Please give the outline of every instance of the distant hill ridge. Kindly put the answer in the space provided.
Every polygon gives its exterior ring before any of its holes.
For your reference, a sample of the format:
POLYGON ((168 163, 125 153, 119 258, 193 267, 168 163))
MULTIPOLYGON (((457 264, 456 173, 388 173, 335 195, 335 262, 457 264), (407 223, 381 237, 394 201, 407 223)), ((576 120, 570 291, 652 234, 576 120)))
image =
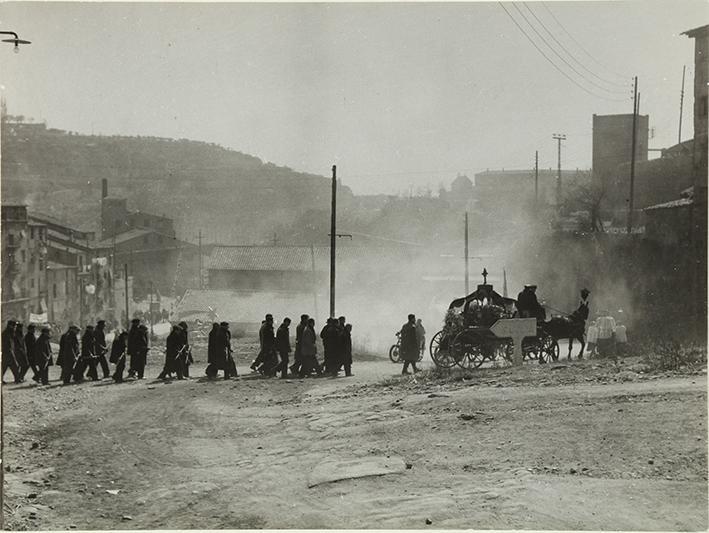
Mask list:
MULTIPOLYGON (((266 162, 256 157, 211 143, 181 139, 177 140, 157 137, 87 135, 51 128, 42 123, 30 123, 8 115, 2 119, 2 191, 4 198, 29 203, 33 209, 84 227, 95 223, 100 207, 100 183, 102 178, 109 179, 109 194, 128 198, 130 208, 168 216, 174 218, 177 231, 188 238, 200 228, 220 228, 220 237, 238 242, 256 242, 273 234, 275 227, 292 224, 305 210, 329 209, 331 179, 266 162)), ((350 188, 339 186, 338 197, 344 204, 353 198, 350 188)))
POLYGON ((212 143, 183 139, 179 140, 159 137, 86 135, 47 127, 42 123, 17 122, 8 118, 2 122, 2 137, 3 149, 2 172, 4 177, 11 178, 45 177, 60 180, 104 177, 125 180, 141 179, 181 181, 186 180, 230 181, 236 179, 291 178, 326 183, 327 177, 299 172, 287 167, 265 162, 256 157, 212 143))

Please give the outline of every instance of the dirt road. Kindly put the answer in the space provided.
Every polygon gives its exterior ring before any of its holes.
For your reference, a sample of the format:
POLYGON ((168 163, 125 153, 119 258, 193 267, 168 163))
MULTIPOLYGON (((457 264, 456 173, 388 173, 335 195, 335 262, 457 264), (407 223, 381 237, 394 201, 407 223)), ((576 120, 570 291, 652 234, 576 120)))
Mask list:
MULTIPOLYGON (((576 363, 549 368, 495 369, 442 384, 429 376, 400 377, 400 368, 383 359, 357 363, 353 378, 292 380, 264 379, 246 375, 237 380, 208 382, 202 379, 164 384, 149 379, 117 385, 107 381, 66 387, 7 386, 3 389, 5 435, 4 451, 5 527, 10 529, 277 528, 456 528, 707 530, 707 375, 672 377, 642 376, 624 382, 602 365, 576 363), (393 469, 391 474, 317 483, 321 480, 366 470, 373 465, 393 469)), ((151 378, 159 372, 158 364, 148 367, 151 378)), ((247 370, 243 353, 238 362, 240 371, 247 370)))

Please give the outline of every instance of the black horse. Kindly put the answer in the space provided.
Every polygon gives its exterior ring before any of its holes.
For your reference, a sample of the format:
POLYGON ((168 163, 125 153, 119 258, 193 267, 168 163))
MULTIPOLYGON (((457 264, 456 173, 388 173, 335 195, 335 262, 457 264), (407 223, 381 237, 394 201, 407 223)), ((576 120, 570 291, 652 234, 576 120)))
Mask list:
POLYGON ((589 313, 588 304, 582 303, 579 308, 568 316, 562 317, 553 317, 547 322, 542 322, 542 328, 544 332, 553 337, 555 341, 562 339, 568 339, 569 343, 569 351, 566 359, 571 359, 571 354, 573 347, 573 339, 580 341, 581 347, 578 358, 582 359, 585 348, 585 324, 589 313))

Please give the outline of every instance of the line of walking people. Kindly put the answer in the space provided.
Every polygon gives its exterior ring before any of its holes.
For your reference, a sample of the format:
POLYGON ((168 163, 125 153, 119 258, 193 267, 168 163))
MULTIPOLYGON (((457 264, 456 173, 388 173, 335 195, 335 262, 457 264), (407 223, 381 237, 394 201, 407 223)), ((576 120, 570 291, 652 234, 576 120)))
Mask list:
MULTIPOLYGON (((320 333, 324 351, 322 364, 317 358, 317 335, 315 329, 315 320, 306 314, 301 315, 300 323, 296 327, 295 344, 294 351, 291 345, 289 328, 292 320, 286 316, 277 329, 274 329, 274 319, 272 314, 266 314, 259 331, 259 351, 249 368, 265 376, 273 377, 280 373, 282 379, 287 378, 289 374, 303 378, 314 374, 320 376, 324 375, 337 376, 343 368, 346 376, 352 376, 352 341, 351 337, 352 325, 346 323, 346 319, 343 315, 337 319, 329 318, 320 333), (290 364, 290 354, 293 353, 294 364, 290 364)), ((232 351, 228 341, 217 333, 225 324, 219 325, 215 323, 209 337, 208 352, 210 356, 207 376, 216 377, 217 371, 224 369, 226 365, 233 364, 232 351)), ((233 367, 233 374, 237 370, 233 367)), ((229 377, 226 371, 225 378, 229 377)))

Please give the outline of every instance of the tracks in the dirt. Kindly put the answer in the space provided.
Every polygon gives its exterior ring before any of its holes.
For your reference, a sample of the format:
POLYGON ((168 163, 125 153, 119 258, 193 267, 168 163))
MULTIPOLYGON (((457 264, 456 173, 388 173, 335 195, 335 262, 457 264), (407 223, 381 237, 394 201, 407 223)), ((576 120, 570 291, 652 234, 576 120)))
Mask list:
POLYGON ((699 377, 605 384, 579 383, 557 386, 460 383, 453 389, 393 376, 384 387, 373 383, 397 374, 400 367, 384 362, 368 362, 355 366, 355 378, 288 380, 269 380, 246 376, 236 381, 203 382, 199 379, 165 385, 148 380, 123 386, 91 385, 41 390, 9 391, 11 448, 5 450, 11 468, 24 463, 28 470, 7 473, 11 478, 10 505, 38 503, 38 516, 31 520, 19 510, 12 523, 33 529, 63 529, 73 524, 80 528, 223 528, 256 527, 421 528, 429 517, 435 527, 574 529, 706 529, 706 377, 699 377), (401 456, 413 467, 395 475, 343 481, 308 488, 308 475, 320 462, 386 456, 401 456), (39 463, 52 469, 50 489, 21 484, 21 479, 39 471, 45 481, 39 463), (27 450, 33 440, 43 438, 41 462, 27 450), (36 410, 32 426, 19 414, 36 410), (37 490, 38 496, 28 501, 29 490, 37 490), (443 391, 445 396, 430 396, 431 391, 443 391), (59 410, 41 409, 47 403, 59 410), (120 489, 114 496, 105 490, 120 489))

